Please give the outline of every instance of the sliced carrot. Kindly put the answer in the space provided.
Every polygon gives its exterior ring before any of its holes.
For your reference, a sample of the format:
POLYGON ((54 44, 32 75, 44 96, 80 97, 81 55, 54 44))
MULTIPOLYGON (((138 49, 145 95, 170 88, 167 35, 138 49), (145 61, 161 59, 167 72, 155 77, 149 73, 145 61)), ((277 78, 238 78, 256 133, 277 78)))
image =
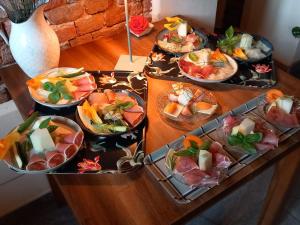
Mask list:
POLYGON ((269 90, 266 94, 266 100, 268 103, 272 103, 273 102, 278 98, 283 96, 284 95, 283 92, 277 89, 273 89, 269 90))
POLYGON ((197 136, 191 135, 190 135, 186 137, 183 142, 183 145, 185 149, 189 148, 191 145, 192 140, 194 142, 199 146, 201 146, 203 144, 203 140, 197 136))

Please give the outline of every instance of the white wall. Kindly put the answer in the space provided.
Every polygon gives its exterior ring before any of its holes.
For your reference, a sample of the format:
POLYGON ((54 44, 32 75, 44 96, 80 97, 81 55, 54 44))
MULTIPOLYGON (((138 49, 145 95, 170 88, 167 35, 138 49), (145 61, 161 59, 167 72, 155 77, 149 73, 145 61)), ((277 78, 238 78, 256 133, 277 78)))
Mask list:
POLYGON ((296 60, 300 60, 300 43, 299 39, 295 39, 291 33, 291 29, 295 26, 300 26, 300 4, 299 0, 246 0, 245 3, 241 26, 242 30, 252 33, 259 34, 266 37, 272 42, 275 50, 274 53, 274 58, 288 66, 292 64, 296 60))
POLYGON ((192 20, 196 24, 210 31, 214 30, 216 14, 218 0, 152 0, 152 17, 153 21, 157 21, 162 19, 167 16, 171 16, 180 15, 184 16, 192 20))

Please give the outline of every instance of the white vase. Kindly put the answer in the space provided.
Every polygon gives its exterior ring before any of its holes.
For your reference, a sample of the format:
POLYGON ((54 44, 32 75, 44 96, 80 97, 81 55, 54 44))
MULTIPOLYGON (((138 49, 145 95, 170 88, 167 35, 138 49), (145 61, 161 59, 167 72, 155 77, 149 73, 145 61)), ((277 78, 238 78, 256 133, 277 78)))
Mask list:
POLYGON ((8 41, 2 31, 0 34, 6 42, 9 42, 10 49, 14 58, 17 63, 21 68, 28 76, 33 77, 45 71, 53 68, 58 67, 60 54, 60 48, 59 41, 55 32, 46 21, 44 15, 44 9, 45 5, 41 5, 43 6, 38 7, 28 20, 24 22, 20 23, 15 23, 11 22, 11 31, 10 36, 8 41))

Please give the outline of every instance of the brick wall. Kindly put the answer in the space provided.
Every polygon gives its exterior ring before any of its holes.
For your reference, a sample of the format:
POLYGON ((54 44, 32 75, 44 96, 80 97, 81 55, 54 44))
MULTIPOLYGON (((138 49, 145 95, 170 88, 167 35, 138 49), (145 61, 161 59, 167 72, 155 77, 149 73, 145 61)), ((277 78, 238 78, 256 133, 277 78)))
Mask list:
MULTIPOLYGON (((50 0, 45 10, 45 16, 57 34, 62 48, 63 49, 86 43, 102 37, 112 36, 125 29, 124 0, 50 0)), ((130 15, 143 15, 150 19, 151 19, 151 0, 128 0, 130 15)), ((13 60, 10 53, 9 48, 1 39, 0 42, 0 66, 11 63, 13 60)), ((4 21, 3 25, 9 33, 9 21, 4 21)), ((5 14, 0 10, 0 19, 5 18, 5 14)))

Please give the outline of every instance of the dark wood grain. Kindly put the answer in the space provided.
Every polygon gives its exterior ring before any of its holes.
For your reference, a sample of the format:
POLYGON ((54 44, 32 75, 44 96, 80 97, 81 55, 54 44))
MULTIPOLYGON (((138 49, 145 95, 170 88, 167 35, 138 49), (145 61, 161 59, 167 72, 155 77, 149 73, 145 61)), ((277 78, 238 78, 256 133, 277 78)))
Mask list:
MULTIPOLYGON (((152 178, 144 168, 131 174, 111 175, 52 175, 55 180, 80 224, 86 225, 107 224, 113 224, 152 225, 180 223, 214 203, 246 180, 254 176, 264 168, 281 159, 284 160, 287 153, 299 148, 289 149, 283 148, 270 152, 260 159, 251 164, 251 168, 243 169, 225 181, 219 186, 211 190, 188 205, 177 205, 152 178)), ((126 32, 114 37, 95 41, 95 42, 62 51, 61 55, 60 66, 84 67, 88 70, 112 70, 117 61, 120 54, 127 54, 126 39, 126 32)), ((148 108, 147 113, 149 121, 149 125, 146 136, 146 152, 149 153, 180 136, 186 132, 174 129, 162 122, 156 109, 157 96, 168 88, 172 82, 148 78, 148 108)), ((25 85, 26 78, 17 66, 1 69, 1 75, 22 114, 26 116, 32 108, 32 103, 25 85)), ((240 105, 265 91, 261 89, 244 89, 229 87, 223 87, 219 85, 208 86, 214 91, 221 106, 223 113, 240 105)), ((138 55, 148 55, 153 45, 157 31, 161 29, 162 23, 156 25, 154 32, 148 36, 138 39, 132 38, 133 54, 138 55)), ((292 94, 300 97, 299 80, 278 69, 279 81, 278 87, 288 94, 292 94)))

